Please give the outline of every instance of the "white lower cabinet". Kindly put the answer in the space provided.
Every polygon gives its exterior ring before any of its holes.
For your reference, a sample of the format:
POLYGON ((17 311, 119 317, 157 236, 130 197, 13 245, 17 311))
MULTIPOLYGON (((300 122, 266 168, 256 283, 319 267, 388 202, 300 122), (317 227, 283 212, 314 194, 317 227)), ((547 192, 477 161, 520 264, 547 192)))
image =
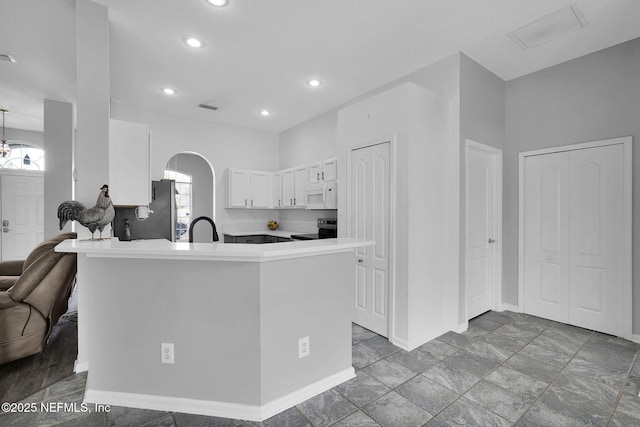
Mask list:
POLYGON ((267 208, 271 207, 272 172, 256 171, 237 169, 229 169, 229 181, 228 208, 267 208))

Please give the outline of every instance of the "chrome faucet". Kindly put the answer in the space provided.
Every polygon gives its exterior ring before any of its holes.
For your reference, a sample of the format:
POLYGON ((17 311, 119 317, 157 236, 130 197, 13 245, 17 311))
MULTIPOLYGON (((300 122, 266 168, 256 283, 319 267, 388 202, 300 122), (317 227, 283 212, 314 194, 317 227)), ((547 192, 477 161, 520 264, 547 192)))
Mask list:
POLYGON ((204 216, 200 216, 191 222, 189 229, 189 242, 192 243, 193 241, 193 229, 196 223, 202 220, 206 220, 207 221, 211 224, 213 232, 213 242, 219 241, 219 238, 217 233, 216 226, 212 219, 208 217, 204 216))

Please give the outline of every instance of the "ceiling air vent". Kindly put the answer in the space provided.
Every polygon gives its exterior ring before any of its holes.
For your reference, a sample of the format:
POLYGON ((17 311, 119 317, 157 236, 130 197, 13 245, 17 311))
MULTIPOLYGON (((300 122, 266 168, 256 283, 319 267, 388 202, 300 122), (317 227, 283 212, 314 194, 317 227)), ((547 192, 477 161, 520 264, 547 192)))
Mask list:
POLYGON ((218 110, 218 107, 205 104, 200 104, 198 105, 201 109, 202 108, 213 110, 218 110))
POLYGON ((507 34, 508 37, 524 50, 531 48, 558 38, 587 26, 588 24, 584 16, 576 4, 570 6, 548 15, 507 34))
POLYGON ((14 57, 12 55, 4 53, 0 53, 0 60, 4 61, 8 61, 14 63, 16 63, 16 61, 14 57))

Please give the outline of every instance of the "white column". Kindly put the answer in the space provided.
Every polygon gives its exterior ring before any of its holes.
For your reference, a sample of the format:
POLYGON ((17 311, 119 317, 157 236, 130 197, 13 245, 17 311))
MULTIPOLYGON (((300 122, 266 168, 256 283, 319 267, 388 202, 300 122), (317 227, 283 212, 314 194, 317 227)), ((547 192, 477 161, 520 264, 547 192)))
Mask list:
MULTIPOLYGON (((76 0, 76 41, 77 115, 77 136, 75 156, 75 177, 76 181, 75 198, 89 207, 94 206, 102 184, 108 184, 109 170, 109 44, 108 8, 88 0, 76 0)), ((75 228, 84 239, 90 235, 87 229, 81 226, 75 228)), ((111 228, 107 227, 102 234, 108 236, 111 228)))
MULTIPOLYGON (((57 216, 57 208, 61 202, 72 199, 72 175, 73 115, 73 104, 45 99, 44 104, 44 148, 46 155, 46 167, 44 173, 44 239, 50 238, 60 233, 57 216)), ((65 232, 70 231, 71 227, 70 222, 65 228, 65 232)))

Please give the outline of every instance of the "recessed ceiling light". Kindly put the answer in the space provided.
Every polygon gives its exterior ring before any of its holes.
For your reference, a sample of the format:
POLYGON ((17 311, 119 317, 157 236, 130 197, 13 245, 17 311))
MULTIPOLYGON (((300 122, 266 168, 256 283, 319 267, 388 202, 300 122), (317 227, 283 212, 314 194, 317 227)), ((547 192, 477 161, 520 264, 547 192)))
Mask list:
POLYGON ((221 7, 226 6, 228 2, 228 0, 206 0, 207 2, 208 3, 214 6, 221 7))
POLYGON ((199 48, 203 46, 203 43, 198 39, 192 37, 185 39, 185 43, 189 46, 195 48, 199 48))
POLYGON ((261 114, 259 115, 265 116, 265 117, 270 115, 272 113, 268 110, 264 109, 259 112, 261 114))
POLYGON ((317 87, 321 85, 323 83, 320 80, 316 79, 312 79, 308 81, 307 84, 312 87, 317 87))
POLYGON ((163 88, 162 91, 165 94, 169 95, 173 95, 177 92, 174 89, 170 88, 166 87, 168 88, 163 88))

